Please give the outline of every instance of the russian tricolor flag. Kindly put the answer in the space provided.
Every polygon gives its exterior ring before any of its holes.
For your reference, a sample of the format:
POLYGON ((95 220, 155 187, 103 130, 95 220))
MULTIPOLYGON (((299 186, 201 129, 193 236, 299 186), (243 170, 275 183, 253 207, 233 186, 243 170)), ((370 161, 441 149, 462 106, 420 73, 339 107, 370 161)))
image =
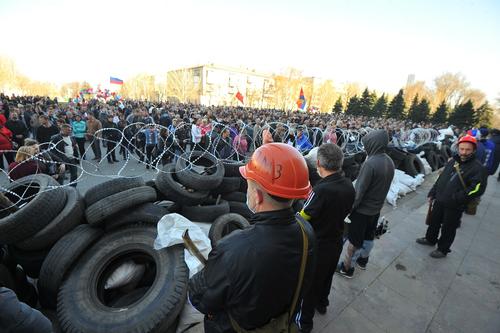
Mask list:
POLYGON ((114 84, 123 85, 123 80, 113 77, 110 77, 110 84, 114 84))

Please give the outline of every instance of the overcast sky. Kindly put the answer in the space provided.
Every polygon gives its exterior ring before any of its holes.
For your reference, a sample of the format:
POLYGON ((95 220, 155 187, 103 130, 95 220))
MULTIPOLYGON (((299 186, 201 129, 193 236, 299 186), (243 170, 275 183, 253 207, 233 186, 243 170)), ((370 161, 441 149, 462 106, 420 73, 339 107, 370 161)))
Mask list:
POLYGON ((500 94, 500 1, 426 1, 367 0, 363 1, 279 1, 265 0, 197 1, 193 0, 171 1, 87 0, 83 2, 55 0, 0 0, 0 30, 2 34, 0 53, 12 57, 22 72, 35 79, 57 82, 76 80, 85 80, 95 83, 109 81, 109 75, 124 79, 140 72, 161 73, 169 69, 206 63, 214 63, 251 68, 266 72, 277 72, 289 66, 301 69, 305 75, 330 78, 337 84, 357 82, 370 88, 395 94, 410 74, 432 86, 433 78, 445 72, 462 72, 473 87, 483 90, 491 100, 500 94))

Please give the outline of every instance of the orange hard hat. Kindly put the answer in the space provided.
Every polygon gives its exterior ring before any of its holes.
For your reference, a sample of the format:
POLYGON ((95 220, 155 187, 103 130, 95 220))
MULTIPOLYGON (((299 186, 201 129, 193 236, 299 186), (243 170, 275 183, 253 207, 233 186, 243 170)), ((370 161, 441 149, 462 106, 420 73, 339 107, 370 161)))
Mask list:
POLYGON ((476 138, 470 135, 465 135, 459 139, 458 144, 465 142, 471 143, 477 146, 477 142, 476 138))
POLYGON ((278 197, 292 199, 307 198, 311 189, 308 170, 306 162, 303 156, 292 146, 282 143, 269 143, 258 148, 253 154, 251 159, 246 165, 239 168, 241 174, 245 179, 249 179, 258 183, 267 193, 278 197))

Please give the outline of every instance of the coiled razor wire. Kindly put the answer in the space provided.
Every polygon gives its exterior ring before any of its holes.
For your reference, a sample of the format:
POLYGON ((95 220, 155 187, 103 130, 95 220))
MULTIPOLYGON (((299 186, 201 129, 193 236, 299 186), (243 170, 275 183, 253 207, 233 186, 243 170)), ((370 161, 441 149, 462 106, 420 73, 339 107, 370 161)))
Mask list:
MULTIPOLYGON (((255 132, 255 128, 239 121, 239 132, 229 125, 216 122, 212 122, 210 131, 206 132, 204 144, 191 144, 191 124, 182 122, 172 131, 165 127, 158 124, 134 123, 127 126, 122 130, 114 128, 102 128, 95 133, 85 150, 84 157, 89 155, 89 151, 96 140, 99 145, 110 142, 114 143, 114 147, 95 162, 80 158, 78 165, 55 161, 50 158, 50 152, 55 151, 62 155, 66 152, 57 150, 57 143, 52 143, 40 145, 40 151, 13 168, 18 168, 23 164, 33 160, 46 164, 59 166, 64 164, 76 167, 79 171, 75 180, 63 185, 50 187, 46 190, 60 187, 73 185, 81 181, 82 177, 87 176, 106 178, 115 178, 119 177, 132 178, 141 176, 147 173, 128 176, 124 174, 126 167, 134 161, 150 167, 157 173, 167 173, 161 166, 164 157, 168 156, 174 161, 181 159, 186 161, 186 169, 190 169, 207 154, 226 164, 241 164, 247 162, 252 152, 262 145, 262 132, 267 129, 271 134, 275 142, 281 142, 293 145, 297 130, 300 128, 313 147, 318 147, 323 143, 324 137, 334 131, 337 137, 337 143, 343 151, 345 156, 351 156, 364 152, 362 138, 374 129, 367 127, 358 130, 337 128, 333 130, 329 128, 323 130, 317 127, 298 126, 277 122, 266 123, 255 132), (126 157, 123 164, 115 174, 105 175, 98 173, 100 164, 113 153, 120 155, 120 149, 124 150, 126 157), (158 141, 153 159, 149 162, 145 148, 146 142, 139 137, 152 128, 157 131, 158 141), (231 142, 222 139, 221 134, 228 129, 232 138, 231 142), (222 159, 219 152, 224 148, 229 149, 230 154, 222 159), (107 138, 109 132, 116 132, 117 140, 111 140, 107 138), (187 138, 179 138, 176 133, 187 133, 187 138), (193 159, 193 151, 203 152, 199 156, 193 159), (246 140, 247 153, 240 150, 246 140), (159 134, 167 130, 168 136, 163 137, 159 134), (247 133, 253 133, 252 137, 247 133)), ((439 134, 435 129, 416 128, 408 131, 401 131, 397 137, 396 144, 400 147, 419 146, 436 141, 439 134)), ((24 185, 25 189, 19 194, 0 186, 0 191, 8 196, 14 206, 19 207, 24 203, 34 198, 38 194, 26 195, 30 185, 24 185)), ((17 182, 11 179, 8 172, 1 170, 12 183, 17 182)), ((7 210, 13 206, 1 208, 0 212, 7 210)), ((309 150, 305 150, 301 153, 306 154, 309 150)))

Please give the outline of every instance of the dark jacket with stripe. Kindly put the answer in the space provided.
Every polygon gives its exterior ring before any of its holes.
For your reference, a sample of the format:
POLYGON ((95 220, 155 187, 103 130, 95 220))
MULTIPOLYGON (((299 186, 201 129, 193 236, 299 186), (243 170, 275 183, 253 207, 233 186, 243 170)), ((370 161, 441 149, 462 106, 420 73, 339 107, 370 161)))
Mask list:
POLYGON ((428 195, 428 197, 433 198, 444 206, 453 209, 464 210, 467 203, 474 198, 479 197, 485 192, 487 184, 487 171, 475 157, 474 153, 468 160, 462 161, 458 155, 455 155, 446 165, 428 195), (458 164, 461 174, 466 186, 465 190, 462 184, 453 165, 458 164))
POLYGON ((339 173, 335 173, 322 179, 314 186, 313 191, 304 205, 301 215, 310 222, 315 232, 318 243, 334 240, 341 238, 343 234, 345 217, 350 213, 355 197, 355 191, 351 181, 339 173))

